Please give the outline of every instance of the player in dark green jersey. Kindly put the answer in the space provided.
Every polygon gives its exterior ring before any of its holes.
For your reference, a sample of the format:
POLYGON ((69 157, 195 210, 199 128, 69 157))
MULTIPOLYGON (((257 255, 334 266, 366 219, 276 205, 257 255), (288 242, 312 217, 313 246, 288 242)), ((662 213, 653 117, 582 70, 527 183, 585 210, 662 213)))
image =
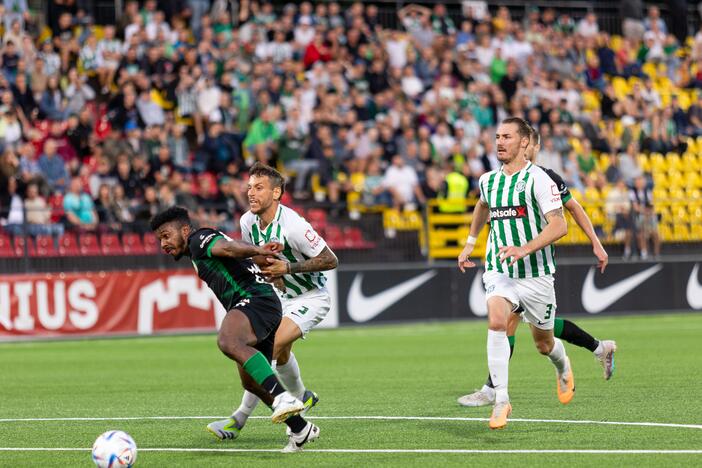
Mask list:
POLYGON ((208 285, 227 312, 218 332, 218 347, 225 355, 237 363, 243 387, 256 395, 273 409, 272 422, 277 423, 285 422, 290 429, 290 440, 284 451, 298 451, 306 443, 319 437, 319 427, 304 420, 299 414, 305 406, 281 385, 270 364, 272 357, 275 334, 282 317, 281 305, 272 285, 267 283, 258 265, 249 258, 258 255, 271 256, 281 251, 283 246, 279 243, 271 242, 259 247, 246 242, 233 240, 219 231, 207 228, 198 230, 192 226, 187 210, 180 207, 172 207, 156 215, 151 222, 151 229, 156 233, 163 251, 178 260, 184 256, 190 257, 199 277, 208 285))

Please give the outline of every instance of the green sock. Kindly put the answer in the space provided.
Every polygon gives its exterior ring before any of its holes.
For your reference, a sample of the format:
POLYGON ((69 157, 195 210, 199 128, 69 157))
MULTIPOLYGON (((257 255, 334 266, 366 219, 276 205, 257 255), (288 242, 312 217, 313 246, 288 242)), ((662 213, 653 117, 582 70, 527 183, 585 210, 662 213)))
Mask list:
POLYGON ((260 386, 270 376, 274 375, 274 372, 268 361, 261 352, 257 352, 243 364, 243 368, 260 386))
POLYGON ((564 326, 564 320, 557 317, 554 321, 554 336, 557 338, 561 338, 564 326))
POLYGON ((513 348, 515 344, 515 337, 514 335, 512 336, 507 336, 510 347, 512 347, 513 348))

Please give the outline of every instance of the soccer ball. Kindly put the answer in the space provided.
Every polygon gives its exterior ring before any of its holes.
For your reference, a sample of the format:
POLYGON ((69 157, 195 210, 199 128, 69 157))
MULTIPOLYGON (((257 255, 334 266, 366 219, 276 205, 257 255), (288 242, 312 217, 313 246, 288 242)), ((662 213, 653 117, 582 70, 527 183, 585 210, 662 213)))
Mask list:
POLYGON ((137 447, 135 442, 131 436, 123 431, 115 430, 110 430, 100 435, 95 442, 92 449, 92 458, 96 465, 100 468, 131 467, 135 463, 137 456, 137 447))

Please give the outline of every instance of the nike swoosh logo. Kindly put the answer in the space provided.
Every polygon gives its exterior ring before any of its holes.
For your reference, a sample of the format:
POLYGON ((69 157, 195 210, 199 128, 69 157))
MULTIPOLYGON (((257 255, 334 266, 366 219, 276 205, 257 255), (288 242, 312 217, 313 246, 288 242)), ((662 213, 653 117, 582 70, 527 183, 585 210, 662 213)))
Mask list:
POLYGON ((361 286, 364 275, 360 273, 356 275, 350 289, 347 301, 347 308, 350 318, 356 322, 365 322, 372 319, 414 290, 432 278, 438 273, 434 270, 430 270, 416 277, 403 282, 386 290, 371 296, 365 296, 361 290, 361 286))
POLYGON ((582 302, 586 311, 593 314, 601 312, 624 296, 663 268, 662 264, 657 264, 628 278, 602 289, 597 288, 594 283, 595 268, 591 267, 586 277, 582 292, 582 302))
POLYGON ((469 296, 469 306, 474 315, 480 317, 487 317, 487 308, 485 291, 482 279, 483 270, 481 269, 476 271, 476 274, 471 285, 469 296))
POLYGON ((694 309, 702 309, 702 286, 698 279, 699 264, 695 264, 690 277, 688 281, 687 288, 687 299, 690 306, 694 309))

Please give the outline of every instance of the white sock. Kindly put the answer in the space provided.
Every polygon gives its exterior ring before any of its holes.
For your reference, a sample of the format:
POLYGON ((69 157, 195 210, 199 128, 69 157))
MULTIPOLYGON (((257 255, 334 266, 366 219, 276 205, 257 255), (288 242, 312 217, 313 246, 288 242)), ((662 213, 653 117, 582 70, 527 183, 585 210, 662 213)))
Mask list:
POLYGON ((488 366, 495 391, 495 399, 497 403, 502 402, 509 401, 508 390, 508 369, 510 353, 509 343, 505 331, 498 331, 488 330, 487 345, 488 366))
POLYGON ((604 349, 601 340, 598 340, 598 345, 596 349, 595 349, 593 353, 597 356, 599 356, 603 353, 604 349))
POLYGON ((287 363, 283 365, 277 364, 277 368, 276 370, 281 382, 292 395, 301 400, 304 394, 305 388, 301 378, 300 371, 295 355, 291 351, 290 357, 287 363))
POLYGON ((554 337, 554 346, 550 354, 548 354, 548 357, 561 375, 567 370, 567 357, 565 349, 560 339, 554 337))
POLYGON ((256 395, 248 391, 245 391, 240 405, 238 409, 234 413, 232 416, 239 423, 240 427, 244 426, 247 420, 251 415, 255 409, 260 400, 256 395))

